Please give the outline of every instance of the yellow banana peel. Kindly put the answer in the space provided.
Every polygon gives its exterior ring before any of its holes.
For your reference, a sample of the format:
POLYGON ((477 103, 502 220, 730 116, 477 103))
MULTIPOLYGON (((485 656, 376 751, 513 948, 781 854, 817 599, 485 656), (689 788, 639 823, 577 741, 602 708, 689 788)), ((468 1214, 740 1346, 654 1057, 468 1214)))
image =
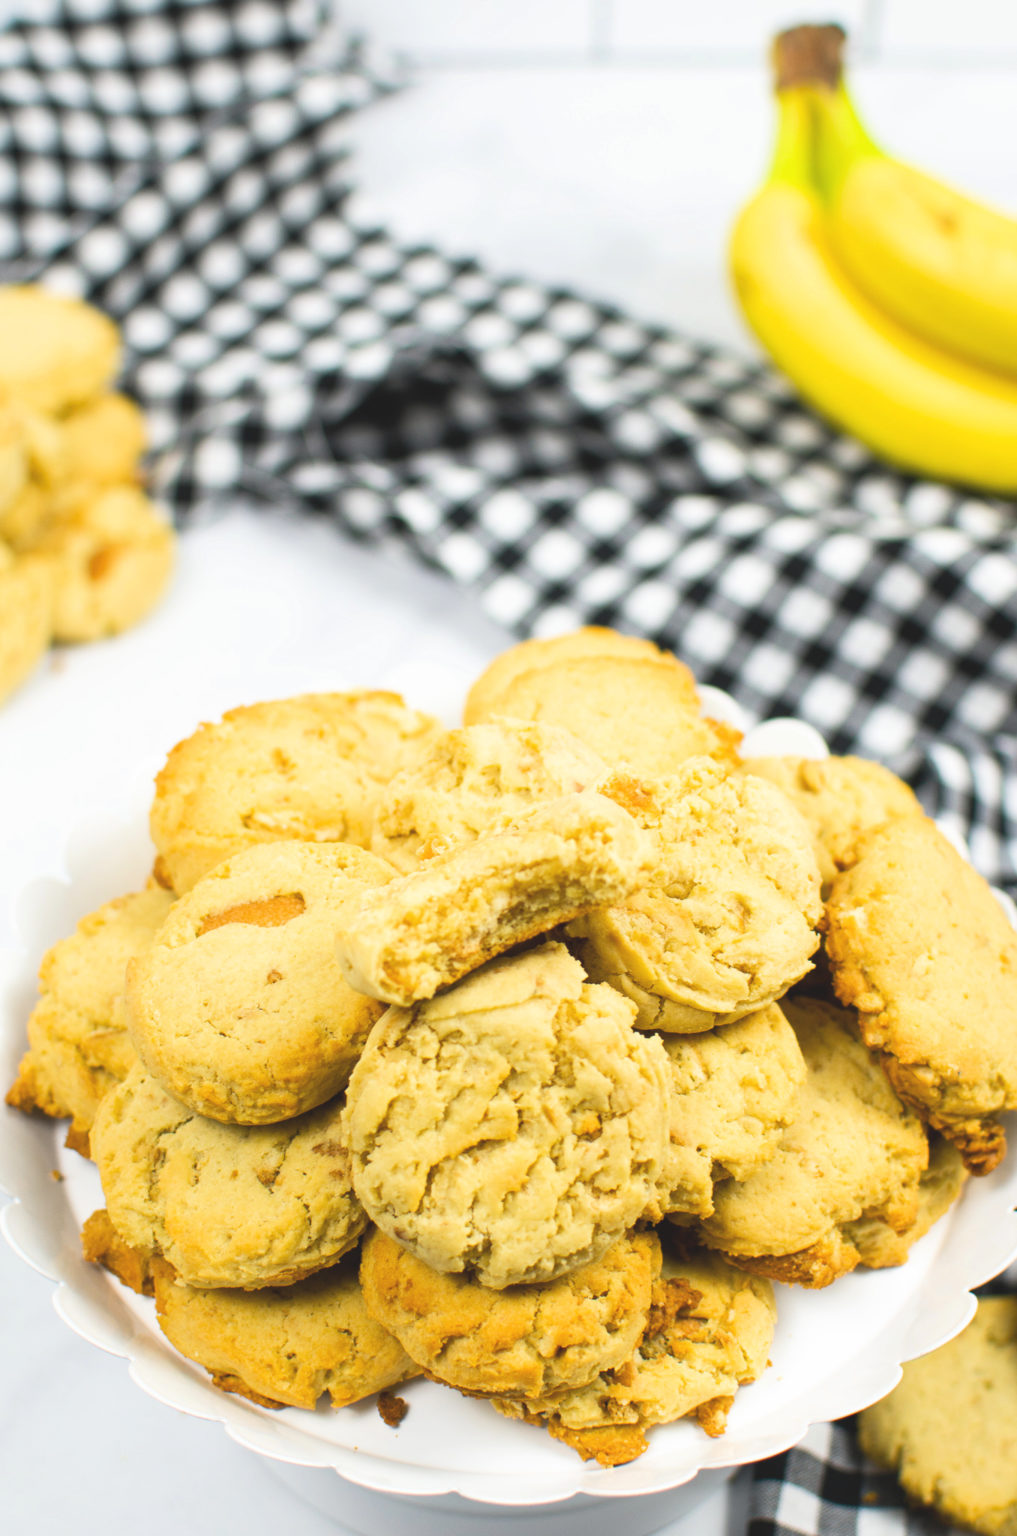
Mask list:
POLYGON ((779 124, 777 145, 768 179, 739 215, 730 242, 730 263, 735 292, 749 326, 773 360, 817 411, 902 469, 1000 492, 1017 492, 1017 379, 974 363, 927 340, 887 312, 851 279, 834 250, 819 182, 815 93, 810 85, 786 85, 778 90, 779 124))

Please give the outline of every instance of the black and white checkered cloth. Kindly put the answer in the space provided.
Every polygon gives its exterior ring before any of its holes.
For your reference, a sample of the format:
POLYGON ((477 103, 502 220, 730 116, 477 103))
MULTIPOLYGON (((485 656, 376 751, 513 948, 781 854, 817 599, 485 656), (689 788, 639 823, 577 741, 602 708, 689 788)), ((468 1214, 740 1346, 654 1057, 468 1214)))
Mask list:
MULTIPOLYGON (((0 273, 6 280, 39 277, 93 301, 121 323, 128 349, 127 389, 144 403, 153 438, 156 488, 184 526, 229 490, 332 519, 347 536, 422 561, 472 589, 488 614, 520 634, 544 634, 589 621, 645 634, 678 651, 702 681, 729 689, 754 716, 794 714, 813 722, 835 749, 879 757, 915 784, 929 811, 956 824, 984 875, 1017 891, 1017 507, 896 473, 816 420, 766 367, 631 320, 611 307, 394 240, 360 216, 347 161, 348 116, 391 82, 314 0, 31 0, 31 21, 0 29, 0 273)), ((926 1529, 903 1511, 893 1482, 862 1470, 848 1430, 821 1426, 800 1447, 758 1469, 750 1531, 877 1534, 926 1529)))

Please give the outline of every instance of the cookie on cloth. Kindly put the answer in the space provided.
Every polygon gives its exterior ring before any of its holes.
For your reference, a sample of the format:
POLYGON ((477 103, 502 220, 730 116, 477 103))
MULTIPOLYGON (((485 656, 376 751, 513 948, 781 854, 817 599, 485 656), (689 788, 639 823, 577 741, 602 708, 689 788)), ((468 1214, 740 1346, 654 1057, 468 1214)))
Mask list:
POLYGON ((119 332, 111 319, 77 298, 66 297, 36 285, 0 286, 0 336, 4 337, 0 358, 0 397, 55 415, 96 395, 108 385, 119 369, 121 352, 119 332))
POLYGON ((0 701, 9 696, 31 675, 49 646, 53 631, 54 591, 53 573, 48 563, 33 556, 15 557, 4 543, 0 541, 0 701))
POLYGON ((655 1284, 647 1328, 629 1360, 580 1389, 548 1395, 544 1400, 499 1397, 494 1404, 505 1415, 540 1425, 586 1458, 610 1467, 631 1461, 647 1449, 646 1429, 693 1415, 709 1435, 721 1435, 738 1388, 757 1379, 766 1368, 777 1315, 770 1283, 734 1269, 717 1256, 695 1250, 686 1255, 664 1249, 662 1274, 655 1284))
POLYGON ((485 832, 502 829, 535 802, 588 788, 609 771, 601 758, 567 732, 550 725, 503 721, 448 731, 419 763, 397 775, 378 800, 371 849, 406 873, 455 844, 471 841, 485 832))
POLYGON ((135 486, 115 486, 87 490, 69 512, 54 520, 33 544, 33 552, 52 565, 54 581, 53 633, 58 642, 85 642, 116 634, 142 620, 160 599, 172 573, 175 555, 175 537, 171 527, 151 501, 135 486))
POLYGON ((506 829, 487 832, 468 843, 457 845, 386 885, 345 900, 337 916, 336 939, 340 964, 350 985, 359 992, 405 1007, 428 998, 509 948, 569 921, 588 908, 625 899, 646 879, 653 857, 653 843, 622 806, 590 790, 535 803, 506 829))
POLYGON ((128 482, 136 477, 138 463, 147 446, 147 430, 144 415, 136 403, 120 393, 107 393, 75 408, 62 417, 60 424, 63 440, 65 478, 73 484, 115 485, 128 482))
POLYGON ((793 1029, 778 1006, 773 1004, 733 1024, 695 1035, 671 1035, 661 1038, 671 1068, 670 1142, 657 1188, 662 1214, 681 1212, 706 1218, 714 1209, 714 1184, 728 1178, 743 1180, 768 1160, 794 1115, 798 1089, 806 1075, 805 1062, 793 1029))
POLYGON ((367 1221, 351 1186, 349 1154, 340 1124, 341 1099, 277 1126, 230 1126, 196 1115, 168 1093, 138 1065, 103 1098, 91 1132, 92 1151, 99 1170, 109 1218, 122 1240, 145 1256, 163 1256, 186 1283, 199 1287, 255 1288, 292 1283, 334 1263, 355 1244, 367 1221))
POLYGON ((936 1350, 903 1366, 903 1379, 885 1399, 859 1414, 859 1442, 865 1454, 896 1473, 908 1497, 935 1508, 945 1520, 990 1536, 1013 1536, 1017 1529, 1017 1296, 984 1296, 978 1302, 975 1317, 961 1334, 936 1350))
POLYGON ((853 857, 854 846, 862 832, 900 816, 923 816, 922 806, 908 785, 879 763, 854 756, 831 756, 821 759, 786 757, 746 758, 743 771, 768 779, 789 796, 812 830, 824 889, 853 857))
POLYGON ((162 1331, 179 1352, 206 1368, 217 1387, 268 1407, 290 1406, 311 1409, 327 1394, 334 1409, 354 1403, 421 1373, 399 1344, 366 1310, 358 1279, 356 1255, 350 1255, 328 1269, 290 1286, 249 1291, 230 1289, 200 1290, 181 1282, 166 1260, 156 1259, 152 1265, 157 1318, 162 1331))
POLYGON ((602 1371, 623 1363, 632 1353, 646 1326, 653 1283, 660 1270, 660 1244, 655 1232, 627 1233, 595 1260, 545 1284, 511 1286, 496 1292, 480 1285, 469 1275, 440 1273, 375 1227, 363 1241, 360 1277, 367 1309, 400 1343, 429 1376, 470 1393, 533 1397, 585 1385, 602 1371))
POLYGON ((342 1089, 383 1004, 351 991, 335 957, 334 923, 343 898, 391 880, 391 868, 364 850, 348 845, 284 841, 252 845, 218 866, 176 902, 148 948, 128 965, 124 1015, 134 1044, 147 1069, 178 1099, 198 1113, 236 1124, 267 1124, 290 1118, 329 1100, 342 1089))
POLYGON ((473 1271, 481 1284, 497 1289, 522 1282, 547 1282, 598 1258, 642 1216, 654 1194, 666 1148, 669 1069, 660 1042, 631 1029, 632 1006, 610 988, 587 985, 581 966, 561 944, 551 943, 495 961, 437 997, 408 1010, 393 1008, 376 1025, 349 1082, 344 1127, 352 1155, 355 1189, 374 1223, 435 1269, 445 1272, 473 1271))
POLYGON ((642 781, 618 774, 598 787, 630 812, 656 841, 659 856, 651 879, 625 902, 601 905, 570 926, 572 936, 582 940, 581 956, 592 979, 606 981, 637 1003, 639 1028, 691 1034, 735 1021, 775 1001, 812 968, 811 957, 819 945, 817 927, 821 914, 819 875, 808 827, 784 795, 762 779, 729 773, 722 765, 700 756, 666 779, 642 781))
POLYGON ((997 1116, 1017 1104, 1017 934, 988 884, 958 853, 929 818, 899 818, 860 837, 850 867, 836 876, 826 908, 826 949, 838 998, 856 1009, 862 1038, 878 1055, 898 1094, 959 1148, 970 1171, 990 1172, 1006 1151, 1005 1131, 997 1116))
POLYGON ((863 1257, 852 1239, 852 1223, 877 1217, 898 1234, 913 1226, 919 1216, 919 1182, 928 1162, 928 1143, 920 1118, 898 1099, 874 1057, 858 1039, 848 1013, 815 999, 783 1002, 783 1010, 794 1029, 806 1063, 807 1077, 798 1092, 794 1115, 770 1159, 741 1182, 726 1181, 715 1186, 714 1213, 700 1224, 701 1239, 738 1265, 770 1278, 818 1289, 856 1267, 863 1257))
POLYGON ((710 756, 734 766, 740 734, 724 723, 704 719, 691 676, 684 667, 634 657, 613 655, 578 656, 515 677, 498 695, 491 716, 549 723, 568 730, 612 766, 653 778, 673 773, 689 756, 710 756))
POLYGON ((55 1118, 72 1118, 70 1142, 80 1150, 87 1150, 88 1134, 103 1096, 137 1061, 125 1028, 121 1004, 128 961, 146 947, 171 908, 172 896, 155 886, 111 901, 80 920, 74 933, 49 949, 40 967, 41 996, 28 1021, 29 1050, 21 1061, 18 1077, 7 1097, 7 1102, 26 1111, 39 1110, 55 1118))
POLYGON ((205 724, 173 749, 158 776, 149 824, 165 880, 181 895, 217 864, 250 844, 285 839, 369 845, 375 800, 394 775, 423 755, 443 732, 438 720, 407 707, 401 697, 385 691, 309 694, 234 708, 215 724, 205 724))
POLYGON ((650 641, 600 626, 588 626, 548 639, 529 639, 509 648, 498 655, 470 687, 465 703, 463 715, 466 726, 486 721, 507 712, 501 708, 500 700, 507 687, 519 677, 527 673, 561 665, 571 660, 612 657, 666 665, 681 677, 685 697, 691 710, 698 712, 699 702, 693 674, 671 653, 663 650, 650 641))

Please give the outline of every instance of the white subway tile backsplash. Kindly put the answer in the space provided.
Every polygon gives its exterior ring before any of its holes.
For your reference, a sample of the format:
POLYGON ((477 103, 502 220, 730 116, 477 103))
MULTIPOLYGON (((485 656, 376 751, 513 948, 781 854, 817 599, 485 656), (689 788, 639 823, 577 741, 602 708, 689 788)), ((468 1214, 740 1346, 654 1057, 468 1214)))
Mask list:
POLYGON ((946 3, 942 0, 884 0, 884 10, 879 33, 880 46, 890 52, 921 56, 933 56, 946 62, 976 55, 988 58, 1001 51, 1012 55, 1017 54, 1017 0, 964 0, 964 4, 946 3))
POLYGON ((777 30, 799 23, 840 21, 852 34, 862 35, 869 8, 865 0, 826 0, 824 4, 809 0, 712 0, 706 5, 700 0, 612 0, 609 51, 621 57, 660 55, 674 56, 690 52, 728 53, 742 57, 760 53, 777 30))
POLYGON ((479 58, 489 63, 516 58, 533 61, 549 55, 559 59, 564 55, 587 56, 591 45, 591 0, 340 0, 338 9, 345 25, 365 32, 380 43, 417 62, 450 64, 479 58))

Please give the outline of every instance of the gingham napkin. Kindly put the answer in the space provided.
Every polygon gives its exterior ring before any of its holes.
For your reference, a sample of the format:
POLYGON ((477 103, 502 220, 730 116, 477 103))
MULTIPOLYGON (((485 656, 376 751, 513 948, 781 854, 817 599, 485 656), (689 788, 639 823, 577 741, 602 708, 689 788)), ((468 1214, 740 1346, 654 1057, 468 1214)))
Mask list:
MULTIPOLYGON (((611 307, 393 239, 359 214, 346 155, 349 114, 389 85, 388 77, 309 0, 32 0, 32 21, 0 30, 0 277, 42 278, 87 297, 119 320, 129 348, 126 388, 143 402, 152 429, 156 488, 182 525, 213 508, 225 490, 334 520, 344 535, 430 565, 472 589, 489 615, 524 636, 593 621, 648 635, 678 651, 702 681, 726 688, 756 717, 795 714, 814 723, 835 749, 878 757, 915 784, 927 808, 966 835, 980 871, 1017 892, 1017 508, 893 472, 816 420, 766 367, 631 320, 611 307)), ((757 1469, 751 1532, 855 1533, 881 1535, 925 1528, 903 1512, 892 1480, 865 1476, 847 1430, 821 1426, 799 1448, 757 1469)))

